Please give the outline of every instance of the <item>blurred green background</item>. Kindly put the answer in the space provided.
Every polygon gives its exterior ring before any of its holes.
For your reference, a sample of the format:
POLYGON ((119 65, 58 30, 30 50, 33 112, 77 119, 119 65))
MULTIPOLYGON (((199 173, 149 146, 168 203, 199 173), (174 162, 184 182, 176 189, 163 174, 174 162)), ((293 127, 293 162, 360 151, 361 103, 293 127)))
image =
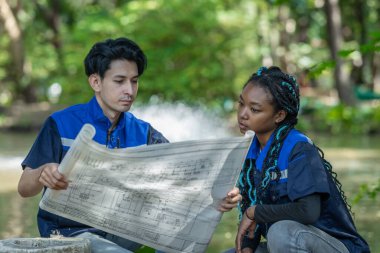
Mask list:
MULTIPOLYGON (((276 65, 297 77, 302 95, 299 128, 312 136, 316 143, 327 149, 326 155, 338 164, 337 168, 354 209, 358 214, 356 218, 359 230, 370 241, 373 252, 380 252, 380 247, 373 237, 380 232, 375 226, 380 220, 378 193, 379 189, 379 173, 380 99, 380 29, 379 24, 380 2, 376 0, 233 0, 141 0, 137 1, 119 0, 0 0, 0 157, 2 162, 21 156, 25 156, 39 128, 47 115, 53 111, 71 104, 86 102, 93 94, 88 86, 82 61, 92 45, 97 41, 124 36, 135 40, 144 50, 148 58, 148 69, 141 78, 138 98, 135 107, 151 104, 170 103, 182 103, 192 108, 205 108, 214 115, 224 120, 228 129, 235 129, 236 101, 243 84, 260 66, 276 65)), ((6 190, 0 190, 0 239, 17 236, 37 236, 35 225, 35 208, 39 198, 21 199, 15 191, 20 169, 1 164, 1 184, 6 190)), ((209 252, 217 252, 233 244, 237 220, 236 212, 225 214, 210 244, 209 252)))

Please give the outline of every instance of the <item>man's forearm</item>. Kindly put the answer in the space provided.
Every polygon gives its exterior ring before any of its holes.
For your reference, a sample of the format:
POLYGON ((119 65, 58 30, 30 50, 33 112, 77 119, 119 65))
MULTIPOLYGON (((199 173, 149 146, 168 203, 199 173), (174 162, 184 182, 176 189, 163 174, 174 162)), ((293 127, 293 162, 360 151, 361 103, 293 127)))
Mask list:
POLYGON ((36 169, 32 169, 28 167, 25 168, 23 172, 19 181, 18 187, 18 191, 21 196, 24 197, 31 197, 36 195, 42 191, 43 187, 43 185, 39 182, 39 178, 41 173, 43 169, 43 166, 40 167, 36 169))

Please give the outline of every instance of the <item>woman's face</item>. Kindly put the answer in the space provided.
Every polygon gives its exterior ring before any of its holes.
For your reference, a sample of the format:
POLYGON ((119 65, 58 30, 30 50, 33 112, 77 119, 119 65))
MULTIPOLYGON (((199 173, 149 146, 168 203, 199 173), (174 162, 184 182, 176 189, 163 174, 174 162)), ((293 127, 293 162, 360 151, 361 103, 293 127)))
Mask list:
POLYGON ((241 93, 239 98, 238 113, 237 115, 240 132, 244 134, 248 130, 253 130, 258 137, 262 136, 266 136, 269 138, 272 133, 276 128, 278 123, 279 123, 284 119, 282 115, 284 112, 283 110, 276 112, 273 102, 273 98, 269 91, 258 85, 248 83, 244 88, 241 93))

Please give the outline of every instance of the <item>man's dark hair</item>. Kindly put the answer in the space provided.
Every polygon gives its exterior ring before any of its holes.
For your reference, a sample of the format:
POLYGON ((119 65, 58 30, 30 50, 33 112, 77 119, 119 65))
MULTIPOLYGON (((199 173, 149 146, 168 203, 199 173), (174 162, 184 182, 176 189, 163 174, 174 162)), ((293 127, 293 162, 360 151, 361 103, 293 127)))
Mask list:
POLYGON ((113 60, 126 60, 134 62, 137 64, 138 71, 138 75, 141 76, 146 68, 147 66, 147 60, 145 54, 137 44, 131 40, 126 38, 119 38, 115 39, 108 39, 102 42, 95 43, 84 60, 85 72, 87 76, 94 74, 99 74, 100 77, 103 78, 105 73, 109 68, 110 65, 113 60))

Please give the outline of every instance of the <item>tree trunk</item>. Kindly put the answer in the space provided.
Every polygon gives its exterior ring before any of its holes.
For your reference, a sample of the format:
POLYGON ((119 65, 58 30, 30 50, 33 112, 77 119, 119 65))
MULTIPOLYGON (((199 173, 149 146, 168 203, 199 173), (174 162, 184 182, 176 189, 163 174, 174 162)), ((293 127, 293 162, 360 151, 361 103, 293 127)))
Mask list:
POLYGON ((374 92, 379 93, 380 93, 380 54, 376 54, 376 52, 373 59, 373 88, 374 92))
POLYGON ((0 0, 0 17, 3 21, 5 31, 8 33, 10 40, 10 49, 12 64, 11 72, 8 74, 11 76, 11 80, 14 80, 19 85, 21 78, 23 74, 24 58, 24 51, 21 37, 22 33, 17 21, 10 7, 9 3, 5 0, 0 0))
POLYGON ((3 22, 5 31, 6 31, 10 39, 10 47, 11 61, 9 65, 9 72, 8 77, 14 85, 15 89, 13 90, 15 98, 19 97, 24 99, 28 102, 36 102, 36 97, 35 93, 29 93, 34 90, 32 87, 27 87, 30 85, 23 85, 22 80, 25 74, 24 69, 25 57, 24 52, 24 48, 22 36, 22 31, 19 26, 18 22, 7 0, 0 0, 0 18, 3 22))
POLYGON ((290 41, 288 33, 286 30, 286 23, 288 22, 289 16, 289 10, 288 6, 284 5, 280 5, 278 9, 278 23, 282 25, 279 26, 281 27, 279 31, 279 46, 284 49, 283 50, 282 55, 277 55, 279 59, 280 67, 282 69, 287 72, 291 72, 289 69, 289 63, 287 59, 287 55, 289 54, 289 47, 290 41))
POLYGON ((342 28, 341 23, 341 16, 340 9, 338 4, 338 0, 325 0, 324 10, 326 15, 328 36, 327 37, 328 42, 332 59, 335 61, 334 76, 335 86, 338 92, 338 95, 341 102, 347 105, 355 105, 356 101, 354 96, 352 84, 350 84, 347 74, 343 72, 343 62, 342 58, 338 55, 343 39, 343 37, 341 32, 342 28))
MULTIPOLYGON (((360 34, 359 32, 360 37, 359 39, 360 45, 364 45, 368 44, 369 40, 368 39, 367 18, 368 12, 367 1, 365 0, 356 0, 355 5, 357 20, 359 24, 360 34)), ((372 70, 371 68, 373 56, 373 53, 369 52, 362 52, 362 64, 360 68, 360 71, 362 84, 368 85, 371 90, 373 90, 372 70)))
POLYGON ((34 3, 43 20, 49 29, 51 29, 53 33, 53 37, 50 42, 54 47, 57 54, 57 59, 62 67, 60 70, 64 72, 64 55, 62 49, 62 42, 60 34, 60 15, 63 3, 58 0, 53 0, 49 1, 48 7, 45 7, 36 0, 34 0, 34 3))

